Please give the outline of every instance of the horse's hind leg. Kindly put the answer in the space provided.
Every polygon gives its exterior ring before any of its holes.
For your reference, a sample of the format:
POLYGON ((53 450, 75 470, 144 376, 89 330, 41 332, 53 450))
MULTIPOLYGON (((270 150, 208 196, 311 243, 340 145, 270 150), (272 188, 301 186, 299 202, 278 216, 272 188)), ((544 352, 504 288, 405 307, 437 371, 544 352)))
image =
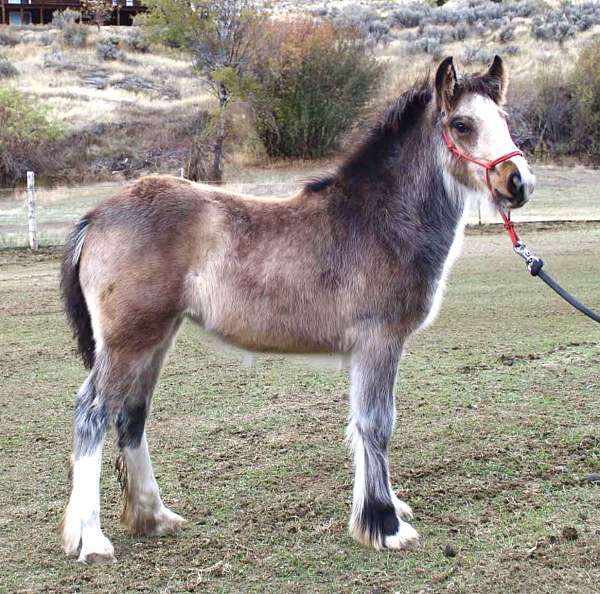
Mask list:
POLYGON ((117 419, 118 444, 121 450, 116 466, 123 489, 125 500, 121 520, 130 533, 136 535, 163 534, 175 532, 184 522, 183 518, 171 511, 163 504, 150 459, 145 429, 145 422, 150 406, 151 396, 157 380, 164 357, 171 341, 170 336, 167 342, 156 351, 149 365, 139 377, 135 390, 131 391, 117 419))
POLYGON ((351 535, 361 543, 379 548, 400 549, 414 547, 418 542, 418 534, 406 521, 412 514, 410 508, 396 497, 390 486, 388 463, 388 448, 395 422, 395 410, 393 389, 397 366, 402 346, 386 339, 376 340, 372 338, 368 345, 357 348, 352 357, 351 415, 348 429, 348 438, 354 450, 355 476, 352 513, 349 527, 351 535))
POLYGON ((162 339, 155 338, 154 344, 130 349, 125 341, 119 342, 119 348, 111 347, 104 343, 97 353, 94 368, 80 390, 76 403, 74 435, 74 449, 72 461, 72 492, 60 527, 64 550, 71 555, 79 554, 79 561, 90 562, 115 560, 112 544, 102 533, 100 525, 100 501, 99 486, 102 452, 106 432, 112 422, 117 421, 120 442, 132 468, 131 484, 156 485, 150 468, 148 473, 147 451, 143 434, 145 417, 165 353, 178 326, 178 322, 164 320, 161 329, 162 339))
POLYGON ((114 561, 114 553, 112 545, 102 532, 100 525, 100 500, 99 485, 103 445, 106 433, 110 423, 110 412, 100 384, 97 365, 85 381, 79 391, 76 402, 74 432, 74 445, 70 472, 72 487, 70 499, 59 529, 61 534, 64 550, 70 555, 77 555, 81 545, 79 561, 114 561))

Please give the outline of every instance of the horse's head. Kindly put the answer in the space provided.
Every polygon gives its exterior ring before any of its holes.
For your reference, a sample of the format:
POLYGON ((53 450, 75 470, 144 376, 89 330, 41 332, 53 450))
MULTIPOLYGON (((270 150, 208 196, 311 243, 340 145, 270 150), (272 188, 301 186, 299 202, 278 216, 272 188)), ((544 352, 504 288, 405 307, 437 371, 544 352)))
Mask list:
POLYGON ((451 57, 445 59, 438 68, 435 79, 435 104, 441 120, 442 130, 445 145, 442 149, 455 156, 446 160, 449 173, 465 186, 478 190, 490 189, 496 202, 504 208, 518 208, 526 203, 535 186, 535 179, 525 159, 515 145, 511 137, 503 108, 508 84, 508 76, 506 68, 500 57, 496 56, 486 73, 458 75, 451 57))

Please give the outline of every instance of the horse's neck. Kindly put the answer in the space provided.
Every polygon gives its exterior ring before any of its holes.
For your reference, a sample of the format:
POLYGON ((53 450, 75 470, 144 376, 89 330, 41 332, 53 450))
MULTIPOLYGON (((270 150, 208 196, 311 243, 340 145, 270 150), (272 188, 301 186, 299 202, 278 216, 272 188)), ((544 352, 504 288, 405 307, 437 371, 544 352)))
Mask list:
POLYGON ((394 187, 387 192, 387 202, 381 216, 387 218, 385 226, 390 234, 400 240, 399 244, 406 243, 406 237, 416 257, 424 258, 431 267, 441 268, 448 256, 457 234, 462 234, 463 218, 468 191, 446 173, 445 174, 439 149, 432 139, 419 143, 408 144, 399 150, 400 159, 394 164, 397 173, 387 177, 394 180, 394 187))

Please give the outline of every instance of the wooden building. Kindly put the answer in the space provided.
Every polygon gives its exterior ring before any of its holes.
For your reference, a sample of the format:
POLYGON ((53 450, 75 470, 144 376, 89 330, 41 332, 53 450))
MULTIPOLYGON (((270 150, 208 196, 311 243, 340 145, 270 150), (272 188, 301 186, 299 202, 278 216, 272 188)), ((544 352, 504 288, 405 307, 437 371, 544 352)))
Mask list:
MULTIPOLYGON (((51 23, 53 12, 57 10, 71 9, 82 13, 82 18, 84 22, 89 18, 82 10, 82 4, 80 0, 0 0, 0 24, 13 25, 22 25, 45 24, 51 23)), ((141 0, 112 0, 113 10, 111 17, 106 24, 111 25, 132 25, 133 17, 144 10, 141 0)))

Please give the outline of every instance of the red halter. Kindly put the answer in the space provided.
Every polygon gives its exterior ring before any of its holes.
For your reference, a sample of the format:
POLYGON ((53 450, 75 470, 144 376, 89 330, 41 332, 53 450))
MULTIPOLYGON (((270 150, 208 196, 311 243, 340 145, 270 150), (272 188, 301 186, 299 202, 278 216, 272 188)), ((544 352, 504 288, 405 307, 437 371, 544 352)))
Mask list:
MULTIPOLYGON (((457 158, 475 163, 485 169, 485 182, 493 198, 493 190, 489 176, 490 172, 499 164, 516 156, 523 156, 523 153, 518 149, 490 161, 474 157, 462 151, 454 142, 444 127, 442 134, 445 144, 453 155, 457 158)), ((504 222, 504 226, 508 233, 514 248, 518 245, 520 241, 513 224, 510 219, 510 213, 497 208, 504 222)))

